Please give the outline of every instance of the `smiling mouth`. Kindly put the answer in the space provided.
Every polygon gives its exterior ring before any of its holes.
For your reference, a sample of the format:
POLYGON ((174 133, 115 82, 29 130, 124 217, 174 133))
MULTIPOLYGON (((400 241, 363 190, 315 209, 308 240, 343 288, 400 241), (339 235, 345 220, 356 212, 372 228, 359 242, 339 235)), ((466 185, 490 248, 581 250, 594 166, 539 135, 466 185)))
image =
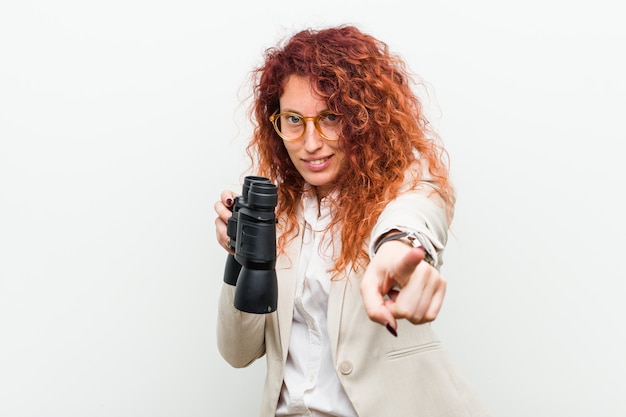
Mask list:
POLYGON ((313 165, 321 165, 330 159, 330 157, 326 157, 324 158, 312 160, 305 160, 306 163, 313 165))

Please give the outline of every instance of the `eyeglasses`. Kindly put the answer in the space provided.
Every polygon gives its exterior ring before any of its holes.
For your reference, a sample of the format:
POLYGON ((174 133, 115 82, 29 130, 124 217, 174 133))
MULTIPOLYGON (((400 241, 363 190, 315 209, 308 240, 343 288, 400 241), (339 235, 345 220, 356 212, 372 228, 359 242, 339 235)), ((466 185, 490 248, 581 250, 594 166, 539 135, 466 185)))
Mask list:
POLYGON ((305 133, 308 120, 312 120, 317 131, 323 138, 331 141, 335 141, 339 139, 339 133, 340 117, 329 111, 322 112, 316 116, 310 116, 306 117, 294 112, 285 112, 277 114, 278 110, 271 115, 269 119, 272 123, 276 131, 282 139, 289 142, 293 142, 302 138, 305 133))

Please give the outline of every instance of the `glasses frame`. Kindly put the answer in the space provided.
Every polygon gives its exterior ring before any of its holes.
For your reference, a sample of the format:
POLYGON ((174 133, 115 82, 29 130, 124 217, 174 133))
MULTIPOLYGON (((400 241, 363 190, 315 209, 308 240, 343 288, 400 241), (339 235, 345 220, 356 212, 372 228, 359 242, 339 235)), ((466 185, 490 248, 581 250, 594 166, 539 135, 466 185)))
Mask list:
POLYGON ((339 135, 335 138, 329 137, 323 133, 319 124, 319 120, 320 118, 330 114, 335 114, 329 110, 321 112, 315 116, 304 116, 295 112, 290 112, 290 111, 279 113, 277 109, 269 118, 269 119, 278 135, 286 142, 294 142, 298 141, 303 138, 306 132, 307 126, 307 120, 313 120, 314 124, 316 130, 320 135, 323 138, 330 141, 339 141, 339 135), (285 116, 286 115, 292 115, 297 117, 303 120, 303 124, 304 128, 301 135, 296 138, 289 138, 284 135, 280 130, 277 124, 281 116, 285 116))

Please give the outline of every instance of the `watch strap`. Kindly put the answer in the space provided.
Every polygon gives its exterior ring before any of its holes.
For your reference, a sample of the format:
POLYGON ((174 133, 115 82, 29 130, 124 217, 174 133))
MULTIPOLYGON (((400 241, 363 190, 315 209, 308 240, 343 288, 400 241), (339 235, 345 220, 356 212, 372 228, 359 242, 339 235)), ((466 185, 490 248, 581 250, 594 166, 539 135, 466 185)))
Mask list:
POLYGON ((375 246, 373 251, 375 255, 377 252, 384 243, 394 240, 397 240, 406 238, 409 244, 413 247, 423 247, 425 254, 425 259, 428 263, 432 264, 433 259, 424 246, 421 242, 417 234, 412 232, 400 232, 396 233, 393 233, 386 236, 379 240, 375 246))

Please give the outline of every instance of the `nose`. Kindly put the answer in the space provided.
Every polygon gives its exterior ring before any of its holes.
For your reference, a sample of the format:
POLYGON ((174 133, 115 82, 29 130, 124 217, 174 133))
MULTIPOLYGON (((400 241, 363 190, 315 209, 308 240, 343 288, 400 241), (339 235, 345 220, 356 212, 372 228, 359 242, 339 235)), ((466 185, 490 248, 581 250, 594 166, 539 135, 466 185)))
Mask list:
POLYGON ((315 124, 313 120, 307 120, 306 123, 307 123, 303 138, 304 146, 305 150, 309 153, 313 153, 318 150, 323 146, 324 140, 316 129, 315 124))

